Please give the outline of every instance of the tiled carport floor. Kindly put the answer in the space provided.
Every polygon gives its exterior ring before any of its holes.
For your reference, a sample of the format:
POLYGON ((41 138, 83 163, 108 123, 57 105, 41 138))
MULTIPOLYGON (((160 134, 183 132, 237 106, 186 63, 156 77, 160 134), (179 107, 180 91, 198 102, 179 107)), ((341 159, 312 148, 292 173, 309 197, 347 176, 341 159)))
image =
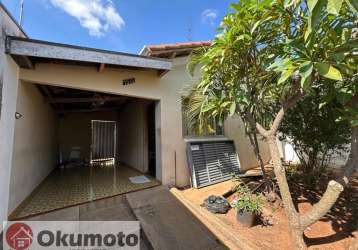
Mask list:
POLYGON ((35 190, 10 216, 10 220, 22 218, 80 204, 100 199, 130 192, 156 186, 160 184, 154 177, 147 176, 151 181, 147 183, 139 184, 134 184, 130 182, 129 177, 140 175, 142 174, 131 168, 124 166, 112 167, 80 167, 65 169, 57 169, 52 172, 35 190))

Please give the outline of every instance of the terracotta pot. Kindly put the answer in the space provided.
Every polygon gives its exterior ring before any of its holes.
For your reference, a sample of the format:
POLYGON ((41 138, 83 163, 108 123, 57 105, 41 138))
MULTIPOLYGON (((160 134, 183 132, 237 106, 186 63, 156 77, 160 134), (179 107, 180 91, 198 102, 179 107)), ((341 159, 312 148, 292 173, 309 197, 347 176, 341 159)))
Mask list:
POLYGON ((241 225, 245 227, 252 227, 255 221, 256 216, 255 213, 251 212, 244 211, 240 210, 237 210, 236 218, 237 220, 240 224, 241 225))

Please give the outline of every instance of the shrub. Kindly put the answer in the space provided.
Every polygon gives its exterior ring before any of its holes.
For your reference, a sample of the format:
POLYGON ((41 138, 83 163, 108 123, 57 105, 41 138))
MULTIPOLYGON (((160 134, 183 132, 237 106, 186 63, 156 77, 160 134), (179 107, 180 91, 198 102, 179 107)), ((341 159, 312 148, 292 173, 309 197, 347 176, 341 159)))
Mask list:
POLYGON ((348 121, 336 121, 340 114, 339 111, 341 105, 337 101, 333 101, 326 105, 319 105, 322 101, 322 97, 324 89, 319 91, 317 89, 312 91, 312 95, 308 96, 293 108, 288 111, 282 124, 280 130, 281 133, 280 140, 286 139, 291 141, 296 153, 299 158, 305 172, 316 172, 320 170, 328 164, 332 156, 341 154, 347 150, 346 147, 349 143, 350 137, 350 127, 348 121))
POLYGON ((252 193, 248 186, 244 183, 237 177, 234 177, 234 181, 236 184, 235 190, 236 188, 235 198, 232 203, 232 206, 237 209, 241 211, 244 211, 258 214, 259 212, 260 214, 263 204, 263 200, 261 195, 252 193))

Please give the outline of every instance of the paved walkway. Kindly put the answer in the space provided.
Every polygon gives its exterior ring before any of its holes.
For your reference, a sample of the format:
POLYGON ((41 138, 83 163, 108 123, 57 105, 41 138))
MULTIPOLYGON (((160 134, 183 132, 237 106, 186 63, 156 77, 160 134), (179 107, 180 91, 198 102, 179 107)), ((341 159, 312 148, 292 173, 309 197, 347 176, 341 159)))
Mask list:
POLYGON ((176 199, 174 195, 170 193, 169 189, 163 186, 156 187, 127 194, 72 207, 51 212, 27 219, 35 221, 123 221, 140 220, 142 232, 141 235, 141 249, 168 249, 172 250, 181 249, 226 249, 206 227, 195 217, 191 213, 185 206, 176 199))
POLYGON ((157 187, 132 193, 126 195, 128 202, 134 213, 141 223, 142 228, 152 245, 154 249, 174 250, 179 249, 228 249, 219 243, 215 236, 181 203, 176 199, 174 195, 170 193, 169 189, 163 186, 157 187))
MULTIPOLYGON (((124 195, 123 195, 101 200, 69 208, 63 209, 56 211, 48 213, 27 219, 27 220, 38 221, 133 221, 137 220, 128 204, 124 195)), ((148 250, 146 249, 153 249, 143 233, 141 233, 141 245, 140 249, 148 250)))

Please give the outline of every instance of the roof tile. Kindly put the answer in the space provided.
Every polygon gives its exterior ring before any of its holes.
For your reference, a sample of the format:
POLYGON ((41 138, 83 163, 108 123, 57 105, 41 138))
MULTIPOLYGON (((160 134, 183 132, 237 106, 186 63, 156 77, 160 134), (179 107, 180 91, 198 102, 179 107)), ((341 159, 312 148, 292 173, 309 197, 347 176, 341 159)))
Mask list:
POLYGON ((188 48, 192 48, 204 46, 209 46, 211 45, 211 41, 200 41, 196 42, 185 42, 169 44, 150 45, 145 46, 150 50, 153 51, 168 50, 177 49, 188 48))

